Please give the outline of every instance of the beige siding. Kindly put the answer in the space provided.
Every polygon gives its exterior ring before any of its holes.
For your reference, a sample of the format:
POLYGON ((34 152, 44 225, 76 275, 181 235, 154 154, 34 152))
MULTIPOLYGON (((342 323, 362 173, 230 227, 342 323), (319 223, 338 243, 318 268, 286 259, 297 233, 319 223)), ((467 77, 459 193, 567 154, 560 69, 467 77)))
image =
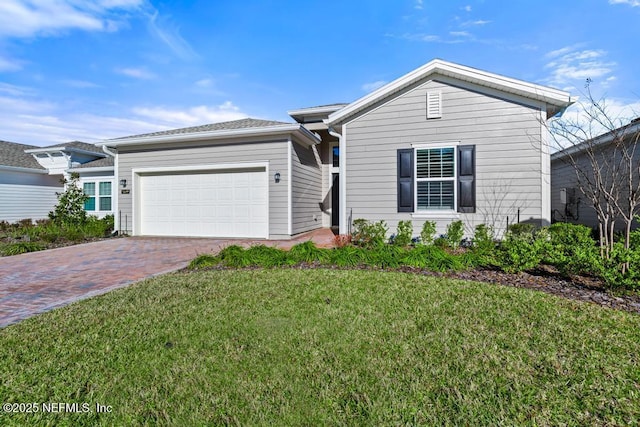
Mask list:
POLYGON ((296 234, 308 231, 322 227, 322 212, 319 205, 322 201, 322 175, 321 162, 316 147, 312 147, 306 148, 296 143, 292 143, 292 234, 296 234))
POLYGON ((490 224, 500 231, 510 222, 514 222, 519 210, 521 221, 529 220, 547 223, 550 212, 544 212, 542 198, 549 185, 542 177, 542 154, 539 148, 543 129, 540 122, 542 116, 541 105, 525 106, 522 99, 506 99, 481 93, 481 88, 431 81, 427 81, 388 101, 346 124, 347 157, 347 215, 352 214, 352 219, 365 218, 373 221, 386 220, 391 232, 395 232, 398 221, 413 219, 414 235, 418 235, 426 216, 438 223, 438 232, 443 233, 447 224, 456 219, 463 219, 468 235, 480 223, 490 224), (439 144, 449 142, 476 146, 476 214, 455 213, 451 214, 427 213, 423 215, 397 212, 397 175, 396 154, 398 149, 411 148, 413 144, 439 144), (426 95, 429 90, 442 91, 442 118, 426 120, 426 95))
POLYGON ((135 191, 134 185, 133 169, 163 167, 181 167, 215 165, 226 163, 269 162, 269 230, 270 238, 280 238, 288 236, 288 182, 290 178, 287 174, 287 141, 274 141, 264 142, 257 141, 244 143, 200 143, 196 146, 173 149, 164 149, 160 147, 135 150, 120 148, 118 156, 119 179, 125 178, 128 182, 129 194, 118 194, 118 211, 115 218, 121 217, 121 229, 127 221, 130 233, 132 227, 133 219, 132 204, 135 191), (280 183, 275 183, 272 177, 275 172, 279 172, 281 176, 280 183))

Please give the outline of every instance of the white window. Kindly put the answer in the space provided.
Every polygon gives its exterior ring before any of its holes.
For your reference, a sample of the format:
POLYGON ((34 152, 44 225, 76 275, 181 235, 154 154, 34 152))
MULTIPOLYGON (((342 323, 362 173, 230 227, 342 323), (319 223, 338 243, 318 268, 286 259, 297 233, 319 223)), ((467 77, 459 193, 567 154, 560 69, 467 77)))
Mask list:
POLYGON ((89 196, 84 205, 84 209, 89 212, 110 212, 112 209, 112 181, 85 181, 83 184, 83 190, 86 195, 89 196))
POLYGON ((456 179, 456 149, 453 147, 443 147, 441 148, 420 148, 415 150, 416 166, 415 176, 416 184, 416 199, 415 201, 416 211, 452 211, 456 209, 455 203, 456 179))

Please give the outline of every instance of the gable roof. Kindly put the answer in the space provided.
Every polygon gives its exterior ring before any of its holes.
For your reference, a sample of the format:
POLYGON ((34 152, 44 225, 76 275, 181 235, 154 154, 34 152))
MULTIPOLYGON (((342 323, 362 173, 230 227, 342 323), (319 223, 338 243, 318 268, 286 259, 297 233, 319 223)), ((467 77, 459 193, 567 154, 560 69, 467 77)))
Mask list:
POLYGON ((238 120, 177 129, 106 140, 101 144, 109 147, 113 147, 146 144, 165 144, 189 141, 202 141, 225 140, 242 137, 272 136, 279 135, 291 135, 296 137, 298 141, 310 145, 316 144, 320 142, 318 138, 300 124, 247 118, 238 120))
POLYGON ((391 96, 420 81, 425 80, 434 75, 440 75, 498 90, 545 103, 550 117, 563 110, 575 101, 568 92, 515 79, 438 59, 434 59, 421 67, 387 84, 330 115, 325 122, 328 126, 343 123, 380 101, 391 96))
POLYGON ((9 167, 33 169, 41 170, 45 169, 36 161, 32 155, 25 153, 25 150, 36 148, 38 147, 30 145, 16 143, 5 141, 0 141, 0 165, 9 167))
POLYGON ((108 168, 114 166, 114 158, 110 156, 84 163, 71 169, 77 169, 98 168, 108 168))
POLYGON ((97 157, 105 157, 106 155, 99 146, 92 144, 79 141, 70 141, 70 142, 59 144, 43 147, 33 147, 25 151, 28 153, 43 153, 56 151, 75 152, 95 155, 97 157))

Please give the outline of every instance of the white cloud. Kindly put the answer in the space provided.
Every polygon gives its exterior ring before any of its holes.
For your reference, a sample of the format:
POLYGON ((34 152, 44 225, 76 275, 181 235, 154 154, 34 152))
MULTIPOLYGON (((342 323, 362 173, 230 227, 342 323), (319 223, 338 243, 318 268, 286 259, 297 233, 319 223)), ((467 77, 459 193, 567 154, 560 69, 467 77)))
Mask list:
POLYGON ((450 35, 456 37, 470 37, 471 35, 469 32, 465 31, 453 31, 449 32, 450 35))
POLYGON ((100 87, 101 86, 97 84, 92 82, 82 80, 66 79, 59 82, 67 86, 81 89, 94 88, 100 87))
POLYGON ((12 60, 5 58, 0 57, 0 72, 13 71, 18 71, 22 69, 22 63, 19 61, 12 60))
POLYGON ((414 8, 419 10, 423 9, 423 0, 416 0, 415 3, 414 8))
POLYGON ((479 19, 481 20, 475 20, 462 22, 460 25, 462 27, 477 26, 481 26, 486 25, 492 22, 493 21, 487 20, 483 20, 479 19))
POLYGON ((182 127, 235 120, 248 117, 245 113, 241 112, 239 108, 229 101, 214 107, 204 105, 192 107, 185 109, 174 109, 163 107, 138 107, 133 109, 133 113, 139 116, 156 120, 158 122, 171 127, 182 127))
POLYGON ((131 9, 141 6, 144 0, 113 0, 96 2, 87 0, 1 0, 0 5, 0 37, 16 37, 21 38, 42 35, 54 35, 67 30, 102 31, 113 29, 113 22, 106 18, 116 9, 131 9))
POLYGON ((160 16, 157 10, 154 10, 153 13, 148 14, 150 32, 167 46, 172 51, 179 57, 183 59, 192 59, 198 56, 189 44, 183 38, 180 34, 179 28, 172 25, 168 19, 160 16))
POLYGON ((138 79, 143 79, 147 80, 152 79, 156 77, 156 75, 144 69, 140 68, 119 68, 114 71, 120 74, 130 77, 138 79))
POLYGON ((632 7, 640 7, 640 0, 609 0, 609 4, 627 4, 631 6, 632 7))
POLYGON ((381 80, 380 80, 372 82, 366 83, 361 86, 361 89, 366 92, 371 92, 387 84, 387 81, 381 80))
POLYGON ((472 7, 471 5, 467 5, 461 8, 461 9, 467 12, 471 12, 472 11, 472 7))
POLYGON ((600 80, 606 80, 611 78, 616 65, 615 61, 606 60, 607 52, 603 50, 576 50, 576 46, 569 46, 549 52, 544 56, 551 61, 544 65, 546 69, 550 70, 550 76, 544 80, 547 84, 568 90, 575 89, 577 85, 583 85, 587 79, 600 80))

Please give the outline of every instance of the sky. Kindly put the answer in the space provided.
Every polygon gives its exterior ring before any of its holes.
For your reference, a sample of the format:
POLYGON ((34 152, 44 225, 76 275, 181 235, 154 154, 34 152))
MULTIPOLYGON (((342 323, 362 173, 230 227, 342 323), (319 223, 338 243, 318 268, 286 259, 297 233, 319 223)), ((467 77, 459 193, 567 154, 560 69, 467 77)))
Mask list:
MULTIPOLYGON (((640 115, 640 56, 636 50, 640 34, 640 0, 566 0, 553 2, 492 0, 297 1, 145 0, 0 0, 0 140, 43 146, 75 140, 97 142, 111 138, 250 117, 291 122, 287 110, 354 100, 436 58, 519 79, 565 90, 584 99, 586 79, 591 79, 590 87, 595 97, 604 99, 615 114, 628 119, 640 115)), ((573 106, 566 114, 576 114, 580 106, 573 106)))

